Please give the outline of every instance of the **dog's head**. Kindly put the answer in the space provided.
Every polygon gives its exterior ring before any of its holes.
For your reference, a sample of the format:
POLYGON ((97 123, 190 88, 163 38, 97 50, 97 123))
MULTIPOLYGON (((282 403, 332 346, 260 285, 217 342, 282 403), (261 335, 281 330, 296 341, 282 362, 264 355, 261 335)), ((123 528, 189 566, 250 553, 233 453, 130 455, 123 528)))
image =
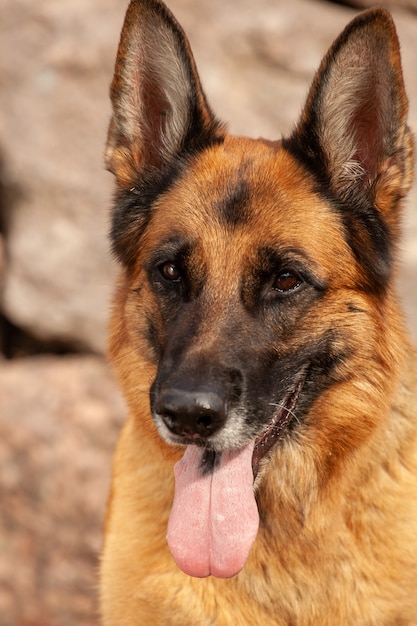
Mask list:
MULTIPOLYGON (((387 408, 387 372, 395 370, 396 362, 383 320, 388 311, 396 321, 391 294, 393 255, 399 232, 399 203, 411 184, 412 142, 406 123, 407 104, 402 77, 397 36, 390 15, 382 10, 367 11, 354 20, 332 46, 315 77, 301 119, 291 136, 278 143, 229 136, 207 104, 185 34, 167 9, 157 0, 131 2, 124 25, 111 92, 113 107, 106 154, 107 167, 116 175, 117 188, 112 230, 113 248, 125 271, 115 310, 110 352, 138 419, 147 419, 143 391, 148 392, 153 420, 165 442, 187 446, 202 477, 242 452, 255 475, 267 472, 272 451, 305 446, 315 450, 315 463, 323 473, 369 438, 387 408)), ((236 470, 247 471, 236 461, 236 470)))

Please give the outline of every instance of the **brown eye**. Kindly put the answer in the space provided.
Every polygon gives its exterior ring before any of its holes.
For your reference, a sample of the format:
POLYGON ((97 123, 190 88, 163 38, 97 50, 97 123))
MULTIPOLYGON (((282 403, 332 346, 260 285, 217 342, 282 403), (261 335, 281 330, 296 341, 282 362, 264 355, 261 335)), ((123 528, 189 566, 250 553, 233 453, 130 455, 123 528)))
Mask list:
POLYGON ((298 288, 302 283, 300 277, 290 272, 283 272, 277 276, 274 281, 273 286, 274 289, 282 293, 292 291, 298 288))
POLYGON ((166 262, 161 266, 160 270, 162 275, 167 281, 174 282, 180 282, 182 278, 182 275, 180 270, 176 264, 172 262, 166 262))

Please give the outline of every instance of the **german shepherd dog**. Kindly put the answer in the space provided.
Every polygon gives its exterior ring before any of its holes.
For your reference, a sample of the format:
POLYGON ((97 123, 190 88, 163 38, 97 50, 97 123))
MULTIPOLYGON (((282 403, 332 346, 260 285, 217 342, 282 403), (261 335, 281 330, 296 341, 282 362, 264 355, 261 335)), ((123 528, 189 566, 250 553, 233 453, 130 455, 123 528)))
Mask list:
POLYGON ((111 236, 122 270, 112 312, 109 354, 131 411, 115 453, 101 570, 101 613, 104 626, 408 626, 417 624, 417 360, 405 328, 394 287, 402 201, 412 181, 413 155, 397 35, 390 15, 384 10, 368 10, 353 20, 336 40, 320 65, 299 121, 290 135, 276 142, 231 136, 214 116, 205 97, 186 36, 168 9, 158 0, 133 0, 127 10, 111 90, 113 109, 105 160, 117 182, 111 236))

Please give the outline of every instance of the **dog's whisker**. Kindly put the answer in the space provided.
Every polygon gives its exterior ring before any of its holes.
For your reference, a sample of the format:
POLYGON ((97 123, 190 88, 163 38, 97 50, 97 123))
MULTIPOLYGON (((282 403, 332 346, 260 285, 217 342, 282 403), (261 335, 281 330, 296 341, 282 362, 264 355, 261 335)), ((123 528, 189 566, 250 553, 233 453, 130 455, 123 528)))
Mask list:
POLYGON ((293 410, 289 408, 283 403, 273 403, 273 402, 269 405, 275 408, 283 410, 289 415, 294 418, 296 422, 300 425, 301 421, 293 410))

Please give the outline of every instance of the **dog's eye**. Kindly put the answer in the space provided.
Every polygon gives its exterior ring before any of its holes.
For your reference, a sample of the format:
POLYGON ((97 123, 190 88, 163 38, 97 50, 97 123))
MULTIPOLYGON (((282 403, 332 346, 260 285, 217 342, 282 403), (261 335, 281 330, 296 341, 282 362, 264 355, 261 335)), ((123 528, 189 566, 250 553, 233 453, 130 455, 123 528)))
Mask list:
POLYGON ((160 266, 160 271, 164 279, 170 282, 177 283, 181 281, 182 277, 182 273, 178 266, 173 262, 170 261, 165 263, 160 266))
POLYGON ((273 283, 273 289, 281 293, 285 293, 296 290, 298 288, 302 285, 303 281, 299 276, 289 271, 285 271, 276 276, 273 283))

